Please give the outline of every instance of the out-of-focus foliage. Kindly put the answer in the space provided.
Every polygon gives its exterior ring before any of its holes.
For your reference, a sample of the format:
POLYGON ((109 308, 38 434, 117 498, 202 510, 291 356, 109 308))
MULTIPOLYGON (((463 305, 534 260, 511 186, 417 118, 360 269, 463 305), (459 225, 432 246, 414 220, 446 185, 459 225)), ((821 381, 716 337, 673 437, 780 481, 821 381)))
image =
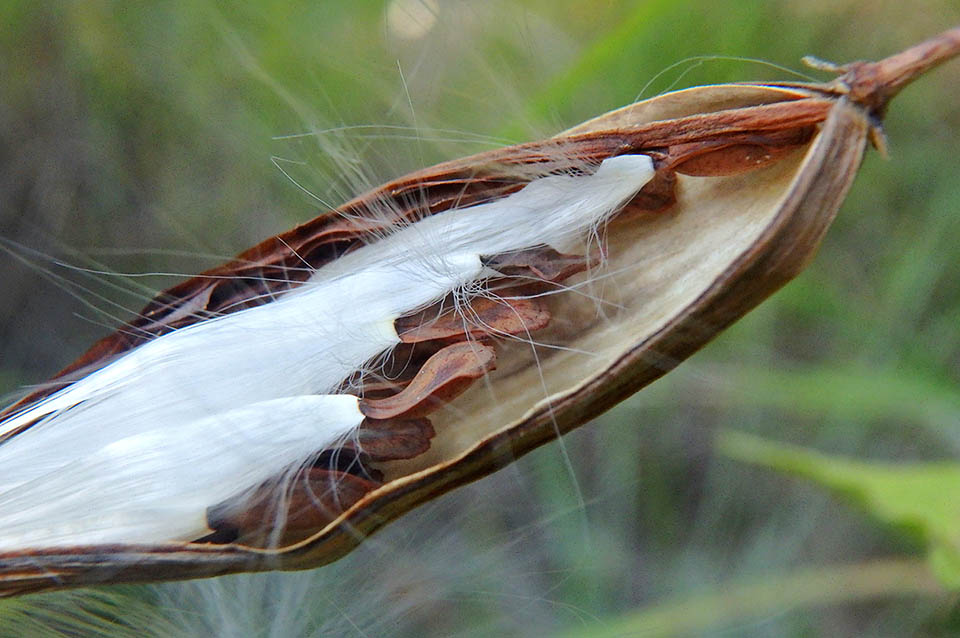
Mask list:
POLYGON ((827 487, 864 508, 884 523, 902 528, 905 532, 914 535, 927 546, 933 571, 945 585, 955 589, 960 587, 960 510, 957 506, 956 494, 960 491, 960 462, 916 463, 865 462, 832 455, 826 455, 797 446, 775 443, 755 436, 728 430, 719 435, 717 449, 728 457, 809 479, 827 487))
MULTIPOLYGON (((601 419, 494 476, 411 514, 335 565, 316 571, 31 598, 0 604, 0 635, 16 635, 3 618, 36 618, 31 635, 66 635, 60 608, 77 611, 75 636, 138 627, 155 635, 541 635, 574 629, 599 635, 625 613, 654 618, 665 635, 722 627, 737 636, 951 634, 960 630, 956 600, 907 568, 910 578, 878 578, 875 561, 923 561, 924 542, 803 481, 719 456, 713 434, 722 426, 861 460, 889 463, 955 461, 960 454, 960 103, 960 62, 924 78, 895 100, 887 120, 891 160, 870 153, 847 203, 817 257, 804 274, 679 369, 601 419), (766 583, 789 594, 840 570, 849 585, 825 596, 731 597, 738 583, 766 583), (706 599, 721 606, 715 622, 691 623, 691 605, 706 599)), ((0 235, 7 250, 0 258, 0 381, 5 392, 47 378, 162 288, 387 177, 496 145, 541 137, 617 106, 673 88, 733 80, 794 79, 789 73, 753 58, 799 70, 802 54, 838 61, 882 57, 960 22, 954 0, 773 2, 506 0, 227 3, 205 0, 158 3, 5 1, 0 33, 0 235)))

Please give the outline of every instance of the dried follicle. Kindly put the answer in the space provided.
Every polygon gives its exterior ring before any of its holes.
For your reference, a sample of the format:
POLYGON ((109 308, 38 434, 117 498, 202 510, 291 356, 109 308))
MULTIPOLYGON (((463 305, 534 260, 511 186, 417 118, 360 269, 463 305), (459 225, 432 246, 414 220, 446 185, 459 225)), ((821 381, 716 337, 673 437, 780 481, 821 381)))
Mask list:
MULTIPOLYGON (((172 330, 303 295, 314 275, 351 273, 371 246, 401 256, 391 239, 410 229, 412 242, 426 241, 440 224, 493 211, 510 216, 532 236, 540 227, 524 217, 533 193, 556 195, 555 209, 567 211, 583 192, 605 195, 624 180, 591 181, 624 169, 637 180, 632 191, 609 195, 611 210, 600 211, 577 242, 559 230, 541 243, 526 239, 514 248, 478 247, 469 260, 440 265, 445 277, 456 267, 469 267, 472 279, 459 278, 392 317, 382 351, 337 379, 337 393, 356 395, 359 425, 335 441, 312 450, 314 464, 277 475, 206 509, 208 535, 157 543, 29 547, 0 556, 0 591, 10 594, 80 584, 189 578, 234 572, 315 567, 339 558, 379 528, 421 503, 493 471, 598 414, 665 373, 792 278, 809 262, 851 185, 868 141, 880 139, 878 126, 890 97, 920 73, 960 52, 960 28, 881 62, 846 65, 843 78, 823 85, 717 85, 677 91, 600 116, 548 140, 501 149, 433 167, 391 182, 285 234, 264 242, 229 263, 163 293, 129 326, 99 343, 67 371, 103 369, 119 355, 172 330)), ((29 433, 32 422, 15 423, 16 414, 54 391, 44 389, 5 412, 8 438, 29 433)))

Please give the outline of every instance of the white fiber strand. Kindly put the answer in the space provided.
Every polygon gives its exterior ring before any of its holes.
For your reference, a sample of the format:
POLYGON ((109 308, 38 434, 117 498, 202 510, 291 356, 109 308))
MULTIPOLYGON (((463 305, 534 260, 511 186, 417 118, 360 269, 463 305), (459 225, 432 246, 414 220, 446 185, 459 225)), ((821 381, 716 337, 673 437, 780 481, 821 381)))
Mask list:
POLYGON ((479 258, 546 244, 559 248, 592 232, 651 179, 654 172, 650 158, 637 154, 606 159, 592 176, 550 176, 532 182, 516 193, 494 202, 432 215, 319 269, 305 285, 275 301, 180 329, 144 344, 109 365, 0 423, 0 436, 37 420, 30 428, 0 444, 0 548, 88 543, 146 542, 185 538, 196 532, 207 508, 303 461, 360 424, 355 414, 317 408, 313 420, 305 408, 311 401, 332 401, 328 394, 364 365, 399 342, 393 321, 489 276, 479 258), (90 515, 108 503, 109 516, 90 515), (297 412, 298 418, 281 418, 284 411, 297 412), (132 462, 135 454, 150 462, 132 462))
POLYGON ((205 516, 206 507, 236 494, 238 485, 255 486, 301 463, 319 448, 335 443, 363 421, 357 398, 349 395, 310 395, 260 402, 213 416, 122 438, 85 457, 78 458, 64 471, 51 473, 4 495, 0 550, 29 546, 49 546, 103 542, 106 537, 133 543, 166 540, 192 540, 208 533, 205 516), (185 478, 202 489, 180 489, 173 498, 169 485, 185 485, 185 478), (189 459, 189 467, 170 461, 178 458, 189 459), (46 494, 47 500, 37 501, 38 493, 46 494))

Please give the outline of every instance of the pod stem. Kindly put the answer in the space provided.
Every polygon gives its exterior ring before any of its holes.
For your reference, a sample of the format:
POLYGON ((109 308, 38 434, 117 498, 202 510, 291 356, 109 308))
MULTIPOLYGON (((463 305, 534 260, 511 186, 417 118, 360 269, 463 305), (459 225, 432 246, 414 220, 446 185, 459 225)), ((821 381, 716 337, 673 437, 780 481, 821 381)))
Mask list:
POLYGON ((842 74, 835 83, 847 95, 849 100, 866 108, 878 121, 883 118, 888 102, 907 85, 928 71, 960 54, 960 27, 955 27, 901 52, 876 62, 858 61, 839 66, 810 57, 803 59, 810 67, 842 74))

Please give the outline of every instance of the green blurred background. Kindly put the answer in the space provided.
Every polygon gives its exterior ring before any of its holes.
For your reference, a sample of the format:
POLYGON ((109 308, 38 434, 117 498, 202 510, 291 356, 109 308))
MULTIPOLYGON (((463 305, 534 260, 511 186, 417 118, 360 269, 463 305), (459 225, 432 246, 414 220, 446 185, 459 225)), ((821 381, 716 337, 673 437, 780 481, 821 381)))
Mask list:
MULTIPOLYGON (((807 272, 668 376, 590 425, 489 478, 412 513, 335 565, 312 573, 235 577, 198 583, 88 590, 0 603, 0 635, 218 635, 473 636, 502 635, 942 636, 960 634, 959 601, 925 568, 930 536, 922 521, 890 526, 848 495, 719 454, 715 437, 729 428, 865 461, 955 461, 960 455, 960 61, 920 81, 894 102, 887 120, 891 160, 871 152, 832 231, 807 272)), ((575 2, 571 1, 222 2, 190 0, 156 3, 3 1, 0 34, 0 392, 47 378, 141 305, 151 294, 370 186, 416 168, 504 144, 547 136, 596 114, 674 88, 725 81, 791 79, 805 53, 840 62, 883 57, 960 22, 955 0, 884 0, 575 2)), ((953 513, 953 483, 937 484, 953 513)))

